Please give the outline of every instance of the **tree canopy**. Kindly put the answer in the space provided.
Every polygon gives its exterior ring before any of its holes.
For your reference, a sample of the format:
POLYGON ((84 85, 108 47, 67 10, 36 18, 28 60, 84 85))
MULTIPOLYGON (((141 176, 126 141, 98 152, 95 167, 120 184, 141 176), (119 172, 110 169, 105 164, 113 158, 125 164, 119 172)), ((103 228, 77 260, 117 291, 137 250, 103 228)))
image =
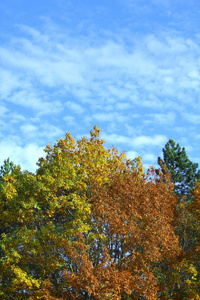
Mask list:
POLYGON ((192 163, 189 159, 187 155, 184 146, 182 149, 179 144, 180 143, 176 143, 173 139, 169 139, 169 140, 163 149, 163 159, 158 158, 158 163, 162 168, 163 172, 166 166, 169 171, 170 171, 171 175, 171 179, 174 184, 174 190, 181 200, 184 195, 187 200, 191 197, 191 192, 194 188, 197 180, 200 180, 200 171, 196 169, 198 169, 198 163, 192 163))
MULTIPOLYGON (((196 245, 190 252, 186 252, 179 246, 179 238, 176 234, 174 225, 177 217, 176 208, 179 201, 174 192, 174 185, 170 178, 170 172, 162 172, 162 168, 156 173, 152 166, 145 175, 140 156, 131 162, 126 156, 125 152, 119 153, 114 147, 106 149, 103 141, 100 137, 100 130, 96 125, 90 133, 90 138, 83 137, 77 141, 67 132, 64 139, 58 140, 54 146, 48 145, 45 150, 46 156, 39 159, 37 173, 23 172, 17 167, 13 168, 11 172, 4 172, 0 192, 0 297, 5 300, 38 299, 55 300, 78 299, 82 300, 111 299, 121 300, 138 299, 197 299, 200 290, 199 277, 199 265, 195 259, 199 254, 198 245, 200 236, 196 234, 196 245)), ((187 209, 194 216, 196 231, 200 233, 199 226, 199 184, 193 192, 194 201, 187 209)))
POLYGON ((8 158, 4 160, 4 164, 0 167, 0 183, 4 182, 3 181, 3 178, 4 176, 13 172, 15 167, 16 167, 12 161, 11 162, 9 158, 8 158))

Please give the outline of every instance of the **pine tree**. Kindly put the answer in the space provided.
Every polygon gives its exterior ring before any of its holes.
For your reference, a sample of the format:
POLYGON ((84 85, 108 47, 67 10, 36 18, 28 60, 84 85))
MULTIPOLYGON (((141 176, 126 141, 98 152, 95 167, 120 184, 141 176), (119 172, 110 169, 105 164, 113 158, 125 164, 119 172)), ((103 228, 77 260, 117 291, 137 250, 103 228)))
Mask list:
POLYGON ((174 184, 174 191, 177 196, 179 201, 179 205, 177 206, 176 215, 174 226, 175 233, 179 235, 179 244, 183 251, 186 252, 193 250, 196 245, 196 241, 198 236, 198 230, 194 228, 193 223, 195 222, 194 217, 192 213, 188 211, 188 205, 191 204, 194 197, 192 192, 195 188, 197 181, 200 181, 200 171, 198 171, 198 164, 190 161, 186 153, 185 148, 181 148, 180 145, 170 138, 169 140, 163 149, 163 159, 158 158, 158 163, 161 167, 162 171, 165 173, 167 169, 171 174, 171 180, 174 184))
POLYGON ((179 199, 183 199, 184 195, 186 200, 191 199, 191 192, 194 188, 197 180, 200 180, 200 171, 198 171, 198 163, 192 163, 189 159, 186 153, 185 148, 181 148, 179 144, 174 141, 173 139, 169 139, 169 140, 163 149, 163 159, 158 158, 158 163, 161 167, 165 173, 166 167, 170 171, 171 175, 171 181, 175 184, 174 189, 175 193, 178 195, 179 199))
POLYGON ((5 161, 4 159, 4 163, 0 168, 0 183, 3 182, 3 178, 4 176, 13 172, 15 167, 14 163, 11 161, 10 160, 8 157, 5 161))

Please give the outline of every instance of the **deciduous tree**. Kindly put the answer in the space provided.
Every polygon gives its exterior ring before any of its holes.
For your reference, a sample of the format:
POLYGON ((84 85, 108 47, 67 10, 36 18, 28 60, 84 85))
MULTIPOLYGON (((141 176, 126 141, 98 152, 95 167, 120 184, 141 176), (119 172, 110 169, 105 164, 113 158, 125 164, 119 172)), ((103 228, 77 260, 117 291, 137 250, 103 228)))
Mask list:
POLYGON ((159 299, 159 293, 163 291, 164 287, 159 276, 158 268, 162 263, 169 268, 174 265, 181 254, 175 234, 172 226, 177 199, 173 193, 173 185, 168 177, 168 173, 156 175, 152 168, 145 177, 142 167, 141 159, 137 159, 132 165, 123 152, 120 155, 114 147, 107 150, 104 146, 104 142, 100 137, 100 130, 95 126, 91 132, 89 139, 84 137, 77 141, 71 137, 70 133, 66 134, 65 139, 58 140, 54 146, 48 145, 45 150, 46 156, 39 160, 37 173, 22 172, 16 168, 13 173, 4 176, 4 182, 0 191, 0 226, 3 230, 0 243, 1 250, 0 269, 0 291, 2 299, 8 300, 13 299, 47 299, 51 300, 82 299, 90 300, 95 299, 124 299, 159 299), (13 231, 7 230, 15 223, 13 231))
POLYGON ((86 234, 91 226, 91 204, 87 201, 92 178, 100 185, 108 180, 108 174, 117 171, 120 165, 124 167, 125 155, 119 155, 115 149, 105 150, 104 141, 99 138, 100 129, 95 127, 89 140, 85 137, 76 142, 68 132, 65 139, 58 141, 54 146, 48 145, 45 150, 47 157, 39 159, 37 172, 35 175, 28 172, 22 172, 17 168, 13 174, 4 175, 4 183, 0 192, 0 226, 3 230, 1 237, 1 249, 0 274, 1 294, 4 299, 22 299, 32 295, 37 288, 47 279, 51 280, 58 292, 63 280, 63 270, 76 270, 77 266, 67 255, 66 249, 70 249, 77 239, 79 234, 86 234), (12 232, 7 229, 15 225, 12 232))

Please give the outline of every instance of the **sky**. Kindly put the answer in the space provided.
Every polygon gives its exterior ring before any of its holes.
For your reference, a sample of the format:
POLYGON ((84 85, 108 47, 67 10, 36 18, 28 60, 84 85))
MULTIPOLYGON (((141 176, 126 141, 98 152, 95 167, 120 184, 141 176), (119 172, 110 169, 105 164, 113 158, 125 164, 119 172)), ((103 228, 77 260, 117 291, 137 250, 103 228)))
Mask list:
POLYGON ((200 1, 191 0, 49 0, 10 0, 0 2, 0 165, 9 157, 14 163, 31 172, 36 172, 38 158, 45 155, 43 150, 48 143, 55 144, 57 140, 64 138, 67 131, 77 139, 89 135, 90 130, 96 125, 101 129, 101 136, 105 141, 106 149, 114 145, 120 152, 125 150, 130 159, 141 155, 145 167, 157 165, 157 158, 162 155, 162 150, 169 139, 173 139, 183 147, 191 161, 200 164, 200 31, 200 1))

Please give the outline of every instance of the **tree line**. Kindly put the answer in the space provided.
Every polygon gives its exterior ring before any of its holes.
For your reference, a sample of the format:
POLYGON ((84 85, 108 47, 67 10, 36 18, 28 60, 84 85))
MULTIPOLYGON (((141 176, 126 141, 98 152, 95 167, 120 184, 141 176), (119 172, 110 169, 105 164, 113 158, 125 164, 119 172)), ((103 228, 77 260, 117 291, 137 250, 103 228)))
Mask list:
POLYGON ((90 138, 83 137, 77 141, 68 133, 53 146, 47 145, 45 149, 46 156, 38 160, 38 168, 35 174, 22 170, 7 158, 0 170, 0 299, 9 300, 27 299, 60 300, 70 300, 75 299, 86 300, 173 299, 200 299, 200 172, 197 164, 190 161, 184 148, 170 139, 163 150, 163 157, 158 159, 159 168, 150 167, 145 174, 141 157, 137 157, 132 161, 127 158, 125 152, 120 153, 113 147, 106 149, 100 135, 100 129, 96 125, 90 133, 90 138))

